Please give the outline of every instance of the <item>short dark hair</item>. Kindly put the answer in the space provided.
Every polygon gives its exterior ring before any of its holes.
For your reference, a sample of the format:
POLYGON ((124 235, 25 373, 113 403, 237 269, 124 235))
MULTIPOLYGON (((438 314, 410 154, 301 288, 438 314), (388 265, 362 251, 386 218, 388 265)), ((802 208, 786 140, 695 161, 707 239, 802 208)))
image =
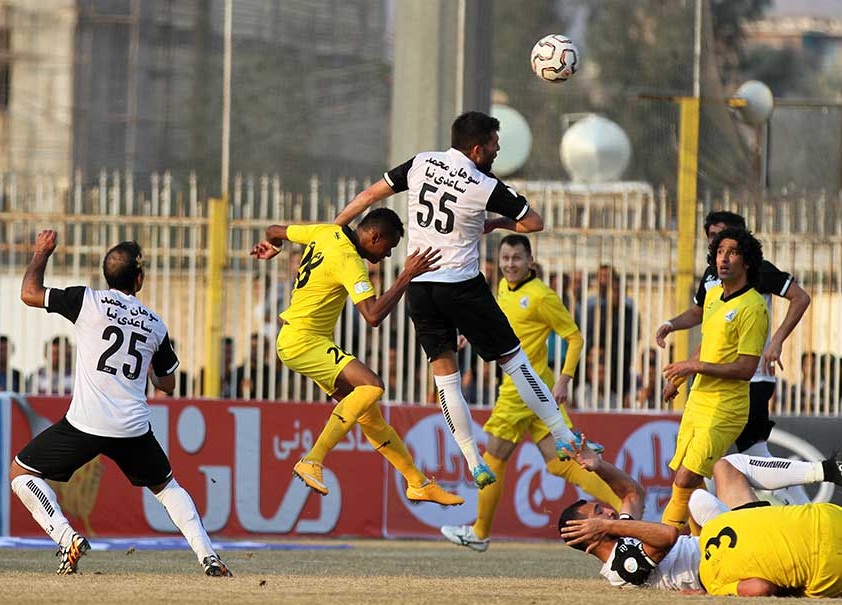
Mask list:
POLYGON ((103 271, 106 282, 110 288, 122 291, 134 292, 136 277, 143 272, 142 257, 142 249, 136 241, 124 241, 111 248, 107 253, 103 261, 103 271))
POLYGON ((704 222, 704 233, 707 238, 709 229, 713 225, 720 223, 724 223, 728 227, 736 227, 745 230, 747 227, 744 217, 736 213, 722 210, 708 212, 704 222))
POLYGON ((365 230, 373 228, 379 229, 380 233, 387 236, 396 236, 396 241, 403 237, 404 233, 404 226, 399 216, 392 210, 388 208, 378 208, 371 211, 360 221, 359 226, 365 230))
POLYGON ((761 265, 763 261, 762 244, 755 238, 751 232, 741 228, 729 227, 716 234, 709 247, 707 260, 710 267, 715 267, 718 247, 723 239, 731 239, 737 242, 737 247, 747 268, 747 282, 754 287, 758 282, 761 265))
POLYGON ((500 248, 505 244, 513 247, 518 245, 523 246, 529 256, 532 256, 532 250, 529 238, 521 234, 508 234, 500 242, 500 248))
POLYGON ((498 132, 500 128, 500 123, 498 119, 478 111, 470 111, 462 114, 453 121, 451 128, 451 146, 456 149, 465 153, 469 152, 475 145, 484 145, 489 142, 494 132, 498 132))
MULTIPOLYGON (((566 526, 568 522, 573 520, 584 519, 585 517, 580 511, 582 507, 588 502, 584 499, 580 499, 563 510, 559 518, 558 525, 559 535, 566 526)), ((580 543, 572 546, 574 548, 583 551, 585 551, 588 545, 584 543, 580 543)))

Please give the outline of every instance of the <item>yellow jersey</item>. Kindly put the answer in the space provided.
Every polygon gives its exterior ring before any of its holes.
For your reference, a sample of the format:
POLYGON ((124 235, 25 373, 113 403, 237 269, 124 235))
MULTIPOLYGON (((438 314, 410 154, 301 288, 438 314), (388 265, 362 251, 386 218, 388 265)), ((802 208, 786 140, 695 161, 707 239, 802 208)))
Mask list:
POLYGON ((293 288, 290 306, 279 315, 286 322, 298 330, 330 337, 349 294, 354 305, 375 295, 365 262, 358 249, 358 242, 355 232, 350 228, 332 224, 314 224, 310 225, 291 225, 287 227, 287 238, 291 241, 305 245, 293 288))
MULTIPOLYGON (((548 370, 548 356, 547 339, 551 331, 557 332, 564 339, 578 331, 578 327, 555 291, 550 288, 533 274, 523 282, 511 287, 506 279, 501 279, 498 288, 498 304, 508 319, 521 344, 524 351, 537 374, 542 375, 548 370)), ((564 372, 572 377, 578 359, 570 359, 565 362, 564 372)), ((503 380, 503 385, 514 386, 510 377, 506 374, 503 380)))
MULTIPOLYGON (((719 364, 736 362, 740 355, 751 355, 759 357, 763 352, 769 329, 768 309, 762 296, 753 288, 749 286, 724 299, 722 285, 711 287, 706 296, 704 306, 700 355, 700 361, 719 364)), ((692 391, 704 396, 696 399, 704 402, 711 411, 723 410, 730 412, 744 408, 749 409, 749 380, 719 378, 698 374, 694 380, 692 391)))
POLYGON ((716 595, 736 595, 739 581, 752 578, 762 578, 797 595, 810 596, 833 596, 838 589, 841 568, 838 561, 842 553, 842 529, 838 526, 842 517, 842 509, 832 504, 823 503, 789 506, 775 506, 737 510, 721 514, 705 524, 702 529, 699 541, 701 556, 699 568, 700 578, 707 592, 716 595))

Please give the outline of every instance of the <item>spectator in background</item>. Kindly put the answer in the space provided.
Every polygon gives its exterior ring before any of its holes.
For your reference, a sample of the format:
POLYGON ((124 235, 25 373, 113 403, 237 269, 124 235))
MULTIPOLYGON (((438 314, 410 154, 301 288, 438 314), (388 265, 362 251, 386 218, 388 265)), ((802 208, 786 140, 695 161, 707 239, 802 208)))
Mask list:
POLYGON ((248 362, 237 367, 235 376, 236 384, 236 398, 261 399, 267 400, 275 398, 270 394, 270 375, 271 369, 267 359, 274 355, 275 349, 272 342, 269 338, 263 338, 263 356, 260 355, 260 334, 256 332, 251 334, 250 341, 250 352, 248 362), (258 380, 258 372, 260 372, 260 380, 258 380))
MULTIPOLYGON (((154 386, 153 396, 157 398, 166 397, 186 397, 188 394, 188 388, 189 376, 185 370, 179 369, 175 377, 176 381, 175 389, 171 394, 154 386)), ((172 338, 169 340, 174 352, 176 349, 176 341, 172 338)), ((197 394, 201 392, 199 389, 194 390, 197 394)), ((201 382, 198 386, 201 387, 201 382)))
POLYGON ((829 354, 820 355, 815 352, 804 352, 801 356, 801 376, 799 384, 790 386, 790 401, 793 408, 800 402, 800 409, 806 412, 813 413, 824 411, 825 400, 830 411, 834 411, 834 407, 837 403, 837 397, 833 377, 836 367, 836 361, 833 355, 829 354))
POLYGON ((6 335, 0 335, 0 391, 5 391, 20 392, 21 384, 21 371, 9 367, 9 356, 14 352, 14 348, 6 335))
POLYGON ((586 382, 581 396, 575 396, 574 400, 579 408, 605 408, 606 392, 610 384, 611 389, 607 394, 607 403, 608 409, 619 409, 626 406, 624 401, 614 389, 614 385, 607 379, 606 368, 606 358, 604 346, 593 345, 588 349, 586 382))
POLYGON ((41 367, 28 377, 26 381, 26 392, 30 394, 71 395, 74 383, 73 360, 73 348, 68 337, 64 336, 56 336, 44 344, 44 356, 49 364, 41 367))
POLYGON ((638 409, 656 409, 658 401, 658 395, 660 388, 658 375, 657 350, 651 347, 646 352, 644 360, 644 366, 640 378, 640 387, 637 392, 636 399, 638 409))
MULTIPOLYGON (((219 397, 226 399, 234 398, 236 393, 236 368, 234 362, 234 338, 227 336, 221 339, 220 377, 219 375, 220 383, 219 397)), ((205 383, 205 367, 200 370, 198 381, 193 392, 204 396, 206 394, 205 383)))
POLYGON ((598 294, 588 299, 587 334, 586 346, 599 346, 607 351, 610 361, 609 372, 605 375, 611 385, 611 390, 621 394, 626 403, 630 398, 631 386, 631 368, 633 364, 635 349, 635 336, 633 328, 637 314, 631 297, 621 297, 620 278, 613 266, 605 264, 600 266, 597 275, 598 294))

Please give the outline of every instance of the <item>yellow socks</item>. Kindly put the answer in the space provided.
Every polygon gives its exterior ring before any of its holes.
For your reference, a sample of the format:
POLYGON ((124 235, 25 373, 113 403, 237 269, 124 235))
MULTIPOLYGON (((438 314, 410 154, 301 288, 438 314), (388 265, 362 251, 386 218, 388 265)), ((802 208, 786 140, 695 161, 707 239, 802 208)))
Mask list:
POLYGON ((687 523, 689 516, 689 500, 692 493, 698 487, 683 488, 673 484, 671 497, 663 513, 661 522, 667 525, 670 525, 680 530, 684 529, 687 523))
POLYGON ((507 462, 496 458, 485 452, 482 458, 497 478, 496 482, 481 489, 478 496, 477 519, 473 527, 476 536, 480 539, 485 539, 489 537, 495 513, 503 492, 507 462))
POLYGON ((582 468, 577 462, 572 460, 562 461, 558 459, 554 459, 547 462, 547 468, 552 474, 563 478, 567 481, 579 487, 598 500, 607 504, 619 512, 622 506, 622 501, 604 480, 595 473, 582 468))
POLYGON ((327 454, 342 440, 360 416, 377 403, 383 394, 383 389, 375 386, 366 385, 357 387, 335 406, 324 428, 310 452, 305 456, 307 460, 322 463, 327 454))
POLYGON ((416 466, 412 457, 406 448, 404 443, 393 427, 387 424, 382 416, 379 406, 374 405, 362 415, 357 420, 371 445, 396 469, 400 472, 411 487, 421 487, 429 480, 416 466))

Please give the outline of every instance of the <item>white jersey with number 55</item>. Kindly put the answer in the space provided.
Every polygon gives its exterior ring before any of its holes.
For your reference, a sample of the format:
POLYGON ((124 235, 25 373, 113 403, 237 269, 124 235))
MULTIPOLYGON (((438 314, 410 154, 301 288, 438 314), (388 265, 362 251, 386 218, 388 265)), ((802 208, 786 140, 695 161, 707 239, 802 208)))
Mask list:
POLYGON ((48 288, 45 297, 47 311, 60 314, 74 324, 77 344, 75 380, 72 399, 66 418, 74 427, 86 433, 109 437, 134 437, 144 435, 149 429, 150 416, 146 396, 147 373, 150 362, 157 376, 165 376, 175 371, 179 363, 169 340, 167 328, 163 321, 135 297, 116 290, 93 290, 83 285, 64 289, 48 288))
POLYGON ((466 281, 479 275, 479 241, 484 232, 486 210, 519 221, 527 212, 529 207, 527 201, 492 175, 481 172, 472 161, 460 151, 452 148, 444 152, 429 152, 421 153, 385 174, 385 179, 395 192, 408 191, 408 250, 438 248, 442 255, 438 270, 416 276, 413 281, 445 282, 452 283, 466 281))

